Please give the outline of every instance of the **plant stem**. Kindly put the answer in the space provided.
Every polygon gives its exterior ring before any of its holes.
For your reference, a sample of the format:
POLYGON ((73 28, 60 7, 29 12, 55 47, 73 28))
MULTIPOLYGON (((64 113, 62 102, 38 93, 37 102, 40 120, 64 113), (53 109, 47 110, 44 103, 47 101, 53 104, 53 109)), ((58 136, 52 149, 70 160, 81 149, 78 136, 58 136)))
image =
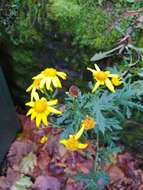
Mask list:
POLYGON ((97 131, 96 144, 96 153, 94 163, 94 171, 96 172, 97 171, 98 161, 99 153, 98 155, 99 145, 99 135, 97 131))

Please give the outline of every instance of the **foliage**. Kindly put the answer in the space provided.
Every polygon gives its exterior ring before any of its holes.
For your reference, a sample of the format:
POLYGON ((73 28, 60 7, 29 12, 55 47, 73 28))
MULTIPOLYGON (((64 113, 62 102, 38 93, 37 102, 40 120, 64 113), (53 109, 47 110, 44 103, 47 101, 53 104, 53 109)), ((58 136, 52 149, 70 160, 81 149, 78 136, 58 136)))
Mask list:
POLYGON ((71 133, 78 130, 81 122, 85 117, 86 115, 90 115, 91 116, 95 119, 96 123, 95 133, 98 131, 104 133, 109 130, 110 131, 114 130, 121 129, 122 123, 124 121, 125 117, 130 118, 131 116, 131 110, 135 109, 143 111, 143 107, 142 107, 141 103, 136 101, 137 95, 138 95, 134 84, 127 83, 122 89, 118 89, 115 94, 114 92, 113 94, 107 92, 101 93, 103 92, 99 92, 95 94, 89 94, 91 93, 84 94, 80 94, 76 99, 72 97, 67 97, 65 101, 66 106, 66 110, 62 116, 58 117, 56 122, 58 126, 64 128, 65 130, 62 137, 66 137, 71 133))
MULTIPOLYGON (((25 43, 32 44, 30 43, 41 41, 41 29, 51 30, 52 25, 51 21, 56 21, 62 30, 68 32, 74 36, 74 42, 79 44, 81 47, 85 46, 89 46, 90 48, 105 49, 112 47, 114 42, 122 35, 116 30, 116 26, 114 26, 113 16, 118 17, 118 11, 120 14, 121 8, 127 7, 125 2, 121 1, 117 3, 112 1, 111 6, 111 12, 109 15, 109 11, 106 11, 106 6, 108 7, 108 3, 104 2, 105 8, 98 5, 102 3, 95 2, 94 0, 83 1, 69 0, 68 1, 62 0, 57 1, 51 0, 49 2, 40 0, 39 2, 35 1, 29 0, 25 2, 18 0, 12 0, 10 3, 9 0, 5 6, 2 2, 1 9, 1 16, 2 14, 0 25, 3 30, 5 34, 7 34, 14 44, 25 43), (113 9, 117 9, 116 14, 114 13, 113 9), (112 26, 109 25, 113 22, 112 26), (118 8, 120 4, 122 6, 118 8)), ((129 26, 129 22, 127 25, 129 26)))
MULTIPOLYGON (((61 0, 57 1, 53 0, 48 1, 44 0, 35 1, 31 0, 24 1, 18 0, 13 0, 9 1, 2 1, 0 8, 1 17, 0 18, 1 39, 6 45, 6 50, 10 56, 10 63, 13 62, 12 67, 14 71, 13 75, 16 75, 13 79, 14 85, 11 87, 16 100, 19 93, 20 97, 25 97, 24 91, 25 87, 25 81, 20 78, 22 82, 19 82, 19 74, 17 70, 24 70, 25 73, 31 73, 31 67, 34 73, 38 71, 35 67, 35 63, 41 66, 45 64, 44 58, 48 56, 47 65, 63 64, 66 68, 69 64, 74 71, 80 71, 84 66, 89 64, 89 57, 95 52, 95 48, 100 51, 105 51, 113 48, 115 44, 126 32, 128 28, 132 27, 135 17, 124 16, 124 12, 129 8, 131 10, 135 9, 136 10, 142 6, 141 2, 130 3, 125 0, 115 1, 98 1, 90 0, 86 1, 76 0, 61 0), (30 69, 27 61, 30 57, 31 60, 30 69), (15 57, 21 57, 22 59, 17 62, 15 57), (41 51, 41 46, 42 48, 42 54, 41 51)), ((141 46, 142 41, 140 40, 142 32, 140 28, 137 28, 135 32, 133 32, 133 44, 141 46)), ((30 81, 27 75, 27 84, 30 81)))
MULTIPOLYGON (((137 81, 133 82, 131 77, 128 76, 121 81, 121 77, 117 74, 111 73, 112 67, 110 71, 103 71, 95 64, 96 71, 88 67, 87 70, 91 71, 93 75, 93 78, 96 82, 95 87, 97 83, 99 83, 98 88, 96 88, 95 93, 84 93, 80 92, 79 88, 73 85, 67 93, 68 96, 65 100, 65 108, 63 113, 60 111, 52 107, 57 104, 57 100, 53 99, 58 89, 62 88, 61 79, 66 80, 67 74, 52 68, 47 68, 34 77, 32 85, 28 88, 27 92, 31 91, 31 101, 25 105, 32 107, 28 112, 27 115, 31 115, 31 120, 36 120, 36 125, 38 128, 44 126, 42 125, 48 126, 49 124, 47 120, 48 115, 52 113, 55 114, 61 114, 61 116, 54 118, 52 116, 50 121, 52 125, 63 130, 60 141, 74 156, 74 153, 88 148, 88 144, 78 141, 86 139, 90 140, 96 151, 93 154, 94 158, 93 171, 90 172, 84 181, 84 175, 80 175, 81 181, 83 180, 87 186, 87 189, 104 189, 108 182, 108 178, 103 165, 113 160, 111 155, 119 152, 120 151, 113 142, 117 139, 117 132, 122 129, 123 123, 125 120, 131 118, 133 110, 138 110, 143 112, 143 107, 141 104, 141 100, 142 92, 135 89, 142 84, 142 81, 137 81), (106 85, 110 91, 101 87, 106 85), (117 81, 114 83, 115 76, 117 81)), ((128 45, 137 51, 139 50, 138 48, 128 45)), ((115 51, 113 50, 108 52, 110 53, 115 51)), ((47 139, 44 143, 49 140, 47 139)))
POLYGON ((64 31, 68 32, 72 34, 74 38, 74 43, 78 43, 81 47, 88 46, 91 48, 103 49, 104 48, 105 49, 112 46, 111 44, 113 44, 120 36, 120 35, 113 26, 110 32, 109 31, 109 25, 112 21, 112 12, 111 14, 107 13, 104 9, 98 6, 96 2, 92 0, 84 1, 69 1, 61 0, 59 1, 51 1, 50 9, 51 13, 51 19, 55 19, 60 25, 61 30, 64 31), (104 36, 103 34, 104 31, 104 36))
POLYGON ((105 189, 106 186, 109 182, 109 177, 107 173, 102 171, 99 171, 95 173, 94 172, 92 169, 89 174, 87 175, 89 176, 86 176, 81 173, 80 173, 76 176, 76 180, 81 181, 82 181, 86 184, 85 187, 86 190, 101 190, 105 189))
POLYGON ((4 2, 6 1, 2 0, 0 7, 0 28, 1 30, 0 37, 3 37, 3 35, 6 36, 4 35, 9 34, 10 36, 11 32, 11 26, 15 19, 18 13, 19 7, 20 9, 21 1, 22 0, 13 0, 12 2, 8 1, 4 2))
MULTIPOLYGON (((62 87, 61 82, 59 78, 66 80, 66 74, 53 68, 48 68, 32 79, 33 81, 31 90, 31 101, 27 105, 32 107, 28 113, 32 120, 36 120, 36 126, 41 128, 39 130, 35 128, 35 122, 28 124, 28 128, 24 135, 36 144, 38 153, 28 153, 32 151, 27 150, 25 157, 21 160, 19 155, 18 160, 12 160, 18 167, 21 173, 32 174, 36 179, 33 188, 52 188, 53 184, 51 180, 55 181, 55 189, 60 189, 63 184, 64 189, 67 179, 62 182, 54 176, 57 175, 69 176, 69 179, 79 172, 76 179, 84 183, 87 189, 104 189, 109 182, 108 170, 105 165, 114 162, 114 157, 120 151, 114 143, 118 136, 118 132, 123 128, 123 124, 126 119, 132 118, 133 112, 137 110, 143 112, 143 107, 141 103, 141 99, 143 92, 139 89, 142 85, 142 80, 136 80, 132 78, 128 72, 137 63, 141 62, 143 49, 139 48, 134 45, 135 36, 133 18, 121 18, 118 22, 118 17, 123 14, 126 7, 138 9, 141 5, 136 6, 133 1, 113 1, 108 5, 109 1, 99 0, 100 1, 90 0, 50 0, 48 1, 44 0, 37 1, 29 0, 25 2, 12 0, 9 4, 9 17, 5 19, 4 15, 0 20, 0 27, 4 27, 2 31, 1 36, 5 34, 9 36, 11 54, 13 69, 19 87, 26 86, 29 73, 33 75, 33 66, 37 69, 37 61, 34 57, 33 51, 40 48, 48 31, 55 29, 60 28, 60 33, 67 33, 67 35, 72 36, 72 44, 69 45, 75 47, 78 45, 83 54, 88 46, 86 54, 82 55, 83 63, 88 64, 88 56, 94 48, 100 50, 106 50, 102 53, 96 54, 90 61, 98 61, 115 54, 123 57, 123 67, 120 71, 123 81, 122 86, 116 90, 117 86, 115 86, 116 92, 112 93, 104 89, 102 85, 106 84, 107 87, 112 84, 113 74, 109 76, 112 80, 102 80, 108 78, 108 74, 115 68, 110 68, 110 72, 96 71, 93 74, 93 79, 98 82, 100 81, 99 89, 94 94, 90 92, 81 92, 78 90, 77 94, 68 92, 64 102, 65 106, 64 110, 58 105, 56 108, 57 100, 52 98, 57 95, 57 89, 62 87), (93 127, 86 128, 84 122, 87 118, 91 118, 93 122, 93 127), (115 48, 112 47, 122 35, 124 36, 115 48), (133 31, 128 33, 127 30, 133 24, 133 31), (44 136, 46 139, 42 144, 40 139, 44 136), (49 114, 52 114, 48 123, 47 118, 49 114), (63 110, 62 116, 55 116, 55 114, 61 114, 63 110), (66 145, 66 150, 61 144, 66 145), (95 73, 99 74, 99 80, 95 73), (50 125, 53 128, 45 128, 50 125), (41 80, 38 84, 36 80, 41 80), (61 131, 61 137, 58 136, 61 131), (61 159, 60 163, 56 162, 61 159), (24 80, 20 80, 22 76, 24 80), (48 160, 52 159, 52 163, 48 160)), ((32 185, 30 178, 22 175, 12 188, 16 189, 18 188, 25 189, 32 185)), ((142 78, 142 70, 137 70, 137 75, 142 78)), ((58 32, 54 32, 55 37, 58 32)), ((72 63, 76 62, 74 58, 72 63)), ((142 18, 139 22, 142 23, 142 18)))
POLYGON ((36 1, 34 4, 32 0, 29 0, 25 2, 24 2, 20 0, 14 0, 10 1, 7 1, 6 5, 5 3, 2 3, 1 6, 1 15, 0 24, 1 32, 2 30, 1 36, 4 37, 4 40, 8 40, 5 38, 7 37, 13 43, 17 45, 30 42, 29 44, 33 43, 33 41, 36 41, 38 43, 39 39, 40 41, 41 39, 40 35, 35 28, 34 24, 37 19, 38 7, 41 6, 41 3, 37 4, 36 1), (34 18, 34 22, 33 20, 34 18))

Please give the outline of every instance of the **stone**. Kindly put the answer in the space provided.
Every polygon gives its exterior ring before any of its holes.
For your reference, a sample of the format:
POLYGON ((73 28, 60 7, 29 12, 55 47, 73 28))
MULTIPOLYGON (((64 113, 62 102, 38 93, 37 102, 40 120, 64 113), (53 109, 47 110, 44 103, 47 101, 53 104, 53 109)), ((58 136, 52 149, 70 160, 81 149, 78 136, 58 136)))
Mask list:
POLYGON ((8 151, 10 146, 16 137, 17 134, 20 130, 20 125, 18 121, 13 103, 9 91, 8 87, 5 80, 3 72, 1 66, 0 68, 0 165, 1 165, 8 151))

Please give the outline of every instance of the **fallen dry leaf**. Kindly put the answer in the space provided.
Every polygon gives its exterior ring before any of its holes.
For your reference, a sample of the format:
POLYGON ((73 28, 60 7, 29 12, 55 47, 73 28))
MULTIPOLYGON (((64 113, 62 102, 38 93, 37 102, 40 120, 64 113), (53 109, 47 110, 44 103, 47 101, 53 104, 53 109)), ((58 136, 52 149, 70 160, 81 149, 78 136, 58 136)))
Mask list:
POLYGON ((37 164, 37 159, 36 155, 32 152, 31 152, 23 158, 20 163, 20 169, 21 173, 28 174, 28 173, 33 171, 34 168, 37 164))
POLYGON ((61 189, 61 185, 59 181, 56 177, 48 176, 41 176, 37 177, 35 182, 32 188, 34 188, 38 190, 59 190, 61 189))
POLYGON ((112 183, 122 181, 124 177, 125 177, 123 172, 122 171, 119 167, 112 165, 114 166, 110 166, 110 168, 108 170, 111 182, 112 183))

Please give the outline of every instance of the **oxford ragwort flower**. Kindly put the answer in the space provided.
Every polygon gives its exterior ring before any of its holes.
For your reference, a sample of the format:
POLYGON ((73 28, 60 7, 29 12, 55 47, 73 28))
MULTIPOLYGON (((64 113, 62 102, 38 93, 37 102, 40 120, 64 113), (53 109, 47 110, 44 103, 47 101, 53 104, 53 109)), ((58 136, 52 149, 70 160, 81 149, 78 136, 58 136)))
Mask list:
POLYGON ((96 124, 94 118, 90 117, 91 116, 86 116, 84 120, 82 120, 82 127, 83 125, 85 129, 88 130, 93 129, 94 128, 96 124))
POLYGON ((58 103, 57 99, 48 101, 43 97, 40 99, 39 97, 37 100, 26 103, 26 105, 31 107, 27 114, 27 116, 31 115, 31 120, 37 119, 36 120, 36 126, 39 127, 42 122, 47 126, 48 126, 48 122, 47 119, 48 115, 52 113, 57 114, 61 114, 62 112, 54 108, 53 106, 57 104, 58 103))
POLYGON ((37 90, 41 89, 40 88, 40 86, 41 78, 37 79, 35 79, 31 85, 26 89, 26 92, 30 92, 31 90, 31 100, 35 99, 39 99, 39 94, 38 96, 37 90))
POLYGON ((63 139, 59 142, 62 144, 68 149, 71 151, 76 151, 81 149, 85 149, 88 145, 84 143, 81 143, 78 141, 82 134, 83 134, 84 130, 84 126, 82 126, 79 131, 75 134, 73 135, 69 135, 69 138, 67 139, 63 139))
POLYGON ((61 88, 62 87, 61 82, 59 78, 62 78, 64 81, 67 77, 66 73, 57 71, 56 69, 52 68, 47 68, 39 74, 36 76, 32 78, 35 79, 41 79, 40 84, 40 88, 41 88, 45 87, 43 86, 46 85, 47 90, 51 90, 49 89, 53 87, 57 88, 61 88))
POLYGON ((100 69, 96 63, 95 65, 95 69, 87 68, 87 70, 91 71, 94 79, 95 80, 97 81, 95 85, 92 90, 92 92, 95 92, 100 85, 105 85, 111 92, 115 92, 114 86, 113 85, 110 79, 111 78, 117 76, 116 74, 110 74, 110 71, 104 71, 100 70, 100 69))

